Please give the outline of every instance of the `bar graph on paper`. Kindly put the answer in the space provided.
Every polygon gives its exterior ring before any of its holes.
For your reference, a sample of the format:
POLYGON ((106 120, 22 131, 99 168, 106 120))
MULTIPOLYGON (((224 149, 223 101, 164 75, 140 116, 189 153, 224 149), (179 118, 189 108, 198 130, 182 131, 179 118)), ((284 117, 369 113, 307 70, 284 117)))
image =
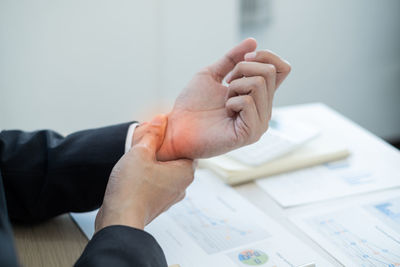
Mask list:
POLYGON ((188 197, 171 209, 168 214, 203 250, 209 254, 215 253, 240 246, 246 244, 262 240, 270 236, 265 230, 253 224, 244 218, 238 218, 235 214, 235 210, 226 203, 223 199, 219 198, 211 200, 205 196, 201 199, 196 199, 188 197))

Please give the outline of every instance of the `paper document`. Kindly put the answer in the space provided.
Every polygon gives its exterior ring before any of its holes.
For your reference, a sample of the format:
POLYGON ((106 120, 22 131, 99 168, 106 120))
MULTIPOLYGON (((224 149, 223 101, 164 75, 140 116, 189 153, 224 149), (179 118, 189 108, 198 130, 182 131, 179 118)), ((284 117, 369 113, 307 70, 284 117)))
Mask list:
POLYGON ((322 130, 324 136, 331 136, 331 140, 339 140, 349 148, 351 154, 347 159, 337 162, 328 163, 314 167, 257 180, 256 183, 262 188, 281 205, 285 207, 300 205, 325 200, 400 186, 400 152, 338 114, 323 106, 312 106, 308 108, 303 108, 293 112, 293 116, 299 116, 299 120, 306 119, 318 125, 322 130))
POLYGON ((330 253, 334 257, 345 266, 382 266, 391 267, 400 266, 400 190, 396 190, 389 193, 385 192, 380 194, 374 198, 364 198, 365 200, 361 202, 350 201, 346 203, 337 204, 321 207, 311 212, 292 216, 292 220, 296 225, 330 253))
POLYGON ((400 186, 400 168, 388 166, 386 170, 384 166, 379 170, 377 166, 370 162, 364 162, 357 160, 355 156, 351 156, 347 159, 342 161, 329 163, 319 166, 270 177, 263 179, 257 181, 257 184, 262 188, 282 206, 287 207, 305 204, 340 197, 394 187, 400 186))
MULTIPOLYGON (((164 250, 168 264, 178 264, 182 267, 196 267, 263 266, 290 266, 294 267, 313 262, 318 266, 332 266, 331 264, 263 213, 208 171, 204 170, 199 170, 192 185, 188 188, 186 198, 153 221, 145 230, 152 234, 164 250)), ((72 215, 81 227, 85 228, 81 223, 88 224, 88 216, 80 218, 79 214, 72 215)), ((90 225, 94 223, 94 213, 92 219, 90 225)), ((94 231, 87 232, 89 237, 94 231)))
POLYGON ((272 160, 283 156, 296 149, 313 139, 319 134, 319 130, 311 125, 306 124, 298 121, 290 120, 290 118, 278 117, 274 116, 269 123, 269 128, 256 143, 239 148, 225 154, 226 156, 249 166, 257 166, 262 165, 272 160))

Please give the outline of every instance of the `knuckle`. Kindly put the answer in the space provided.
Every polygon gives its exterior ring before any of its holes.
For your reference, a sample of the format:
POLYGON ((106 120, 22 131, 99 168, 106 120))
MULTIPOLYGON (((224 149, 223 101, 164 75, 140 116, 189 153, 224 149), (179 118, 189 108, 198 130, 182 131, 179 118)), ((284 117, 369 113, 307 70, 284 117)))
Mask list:
POLYGON ((285 73, 290 73, 292 69, 292 67, 290 63, 288 61, 284 60, 283 59, 284 65, 283 63, 282 71, 285 73))
POLYGON ((247 65, 245 61, 243 61, 239 62, 236 66, 236 67, 238 71, 242 71, 246 66, 247 65))
POLYGON ((234 90, 234 88, 236 88, 239 82, 239 80, 235 79, 236 80, 232 80, 229 84, 228 89, 230 90, 234 90))
POLYGON ((275 58, 279 58, 279 56, 277 56, 277 54, 270 50, 266 49, 265 51, 264 49, 264 58, 265 58, 267 63, 273 61, 275 58))
POLYGON ((272 51, 266 50, 261 50, 263 51, 259 51, 261 57, 265 59, 270 57, 272 53, 270 52, 272 51))
POLYGON ((262 51, 265 55, 273 55, 273 52, 270 50, 266 49, 262 51))
POLYGON ((138 144, 134 146, 131 149, 133 150, 134 154, 140 157, 144 157, 150 154, 150 150, 146 145, 142 144, 138 144))
POLYGON ((157 138, 159 138, 161 136, 160 132, 161 126, 156 125, 153 125, 149 126, 146 130, 146 134, 152 135, 153 136, 157 138))
POLYGON ((266 67, 266 72, 271 75, 271 74, 275 74, 277 71, 275 66, 271 64, 268 64, 266 67))
POLYGON ((252 97, 249 95, 244 95, 242 98, 245 105, 251 105, 253 101, 252 97))
POLYGON ((266 86, 266 82, 264 78, 265 77, 259 76, 255 76, 257 77, 254 77, 255 82, 255 86, 258 87, 264 87, 266 86))
POLYGON ((229 92, 229 96, 232 96, 237 95, 236 91, 242 87, 241 85, 241 81, 238 79, 234 79, 236 80, 231 81, 228 88, 229 92))
POLYGON ((131 149, 135 154, 140 154, 145 153, 146 147, 144 145, 140 144, 138 144, 134 145, 131 149))

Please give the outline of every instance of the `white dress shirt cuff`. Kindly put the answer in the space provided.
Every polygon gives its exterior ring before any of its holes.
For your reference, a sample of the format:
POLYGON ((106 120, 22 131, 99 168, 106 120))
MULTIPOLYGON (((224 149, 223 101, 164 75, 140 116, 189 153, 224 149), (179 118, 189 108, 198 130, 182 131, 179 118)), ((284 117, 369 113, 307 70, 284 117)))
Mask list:
POLYGON ((132 145, 132 140, 134 132, 136 128, 139 124, 140 123, 134 123, 129 126, 126 138, 125 147, 125 153, 127 153, 130 149, 132 145))

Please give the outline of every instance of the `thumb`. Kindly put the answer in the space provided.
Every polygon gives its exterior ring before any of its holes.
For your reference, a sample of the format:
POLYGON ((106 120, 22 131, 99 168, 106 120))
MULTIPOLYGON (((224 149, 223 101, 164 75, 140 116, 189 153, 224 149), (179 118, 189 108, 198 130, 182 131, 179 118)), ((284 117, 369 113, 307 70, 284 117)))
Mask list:
POLYGON ((233 69, 236 64, 244 60, 244 55, 249 52, 253 52, 257 46, 257 41, 253 38, 247 38, 239 44, 233 48, 220 59, 209 67, 209 69, 217 78, 220 83, 226 75, 233 69))
POLYGON ((139 141, 132 147, 144 147, 151 157, 155 159, 156 152, 160 147, 163 142, 165 134, 167 123, 167 115, 161 114, 155 117, 148 123, 144 125, 143 134, 139 141))

